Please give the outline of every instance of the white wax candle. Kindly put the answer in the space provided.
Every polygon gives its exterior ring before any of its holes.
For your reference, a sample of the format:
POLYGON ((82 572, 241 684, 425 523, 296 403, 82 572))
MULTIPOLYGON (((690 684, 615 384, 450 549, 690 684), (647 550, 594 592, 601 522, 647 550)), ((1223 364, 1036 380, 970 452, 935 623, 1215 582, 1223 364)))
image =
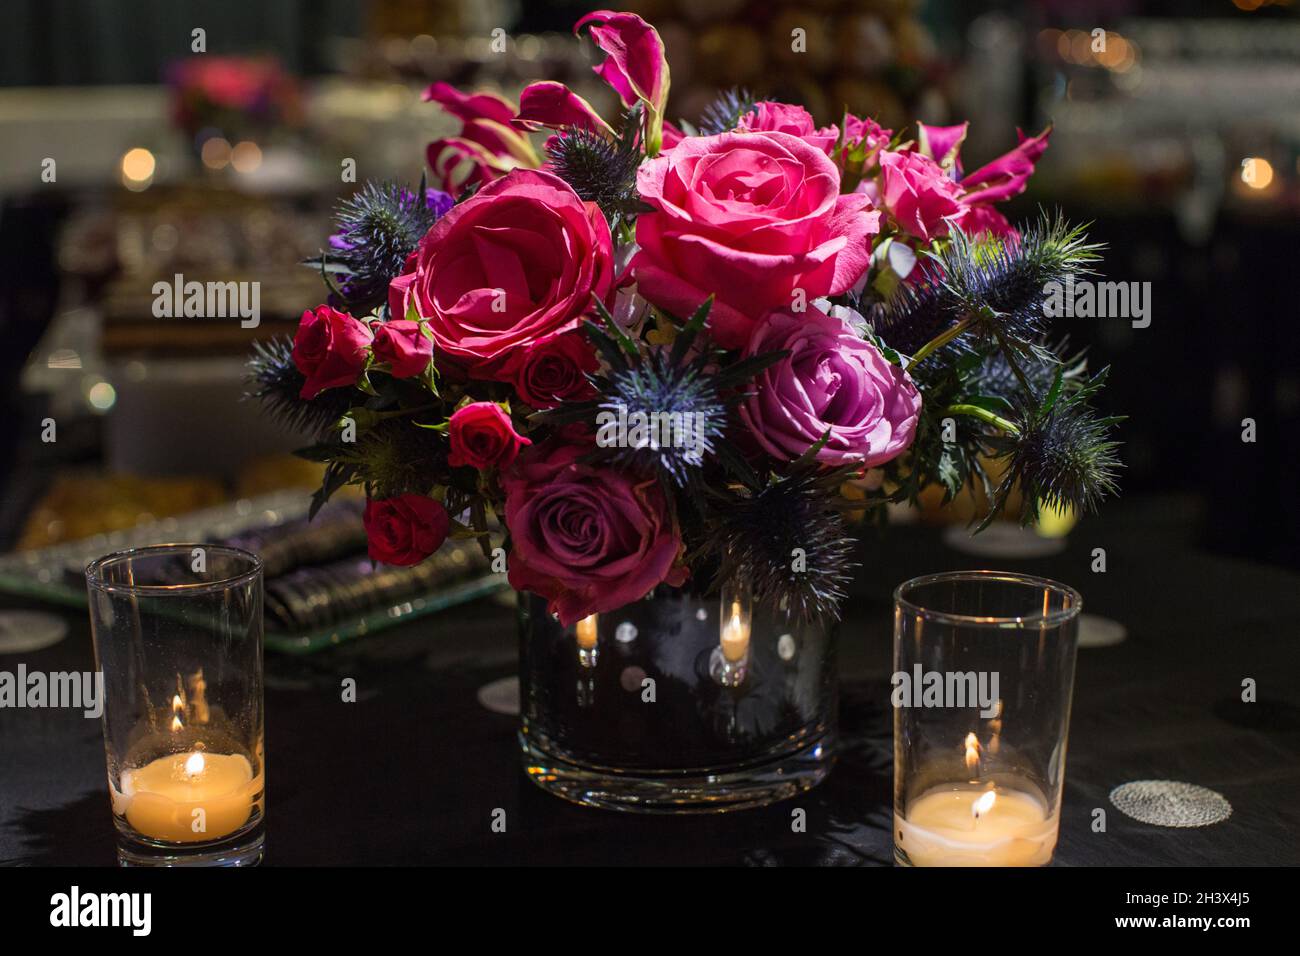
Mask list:
POLYGON ((1057 838, 1058 821, 1037 797, 1015 788, 962 785, 954 785, 930 790, 910 802, 905 818, 894 814, 895 836, 910 862, 916 866, 1040 866, 1050 862, 1057 838))
POLYGON ((243 756, 194 751, 173 754, 158 758, 138 769, 122 771, 120 789, 113 794, 115 808, 137 832, 147 837, 176 843, 212 841, 232 832, 247 822, 262 786, 260 778, 255 778, 249 761, 243 756))

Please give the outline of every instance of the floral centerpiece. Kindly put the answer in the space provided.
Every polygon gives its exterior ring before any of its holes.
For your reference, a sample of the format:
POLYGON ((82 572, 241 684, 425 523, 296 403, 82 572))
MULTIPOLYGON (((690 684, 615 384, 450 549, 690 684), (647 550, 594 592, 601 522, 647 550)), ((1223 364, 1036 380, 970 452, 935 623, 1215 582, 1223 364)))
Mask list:
POLYGON ((425 92, 464 125, 459 134, 430 144, 428 160, 437 188, 369 182, 341 205, 329 248, 313 262, 328 286, 327 302, 305 312, 294 340, 263 344, 253 361, 257 392, 277 412, 316 432, 305 454, 327 464, 317 507, 342 485, 362 485, 370 553, 377 562, 412 564, 429 557, 448 537, 472 537, 504 558, 525 605, 525 749, 538 776, 579 781, 564 794, 593 802, 648 806, 656 772, 676 776, 679 800, 708 806, 727 779, 751 803, 754 764, 773 765, 772 739, 793 741, 820 761, 833 724, 833 656, 821 637, 846 596, 857 547, 843 520, 845 507, 881 511, 938 483, 949 499, 970 484, 987 492, 988 520, 1000 512, 1014 489, 1031 521, 1040 507, 1089 509, 1114 488, 1113 421, 1089 406, 1105 375, 1087 376, 1079 356, 1063 356, 1042 308, 1050 284, 1089 272, 1098 250, 1078 229, 1047 215, 1020 231, 997 208, 1023 190, 1051 130, 1021 141, 1006 155, 970 173, 960 159, 967 126, 884 130, 869 117, 821 127, 798 105, 756 100, 739 90, 721 97, 696 124, 665 117, 670 72, 657 31, 634 14, 601 11, 582 18, 575 27, 605 54, 595 71, 615 89, 621 116, 602 116, 580 96, 556 82, 535 82, 521 91, 518 106, 490 93, 464 94, 440 82, 425 92), (597 656, 606 616, 617 628, 617 648, 665 637, 636 668, 653 685, 657 673, 689 697, 718 747, 696 753, 693 732, 665 739, 665 726, 620 768, 618 746, 634 749, 621 713, 601 725, 621 724, 619 741, 595 736, 573 743, 603 691, 597 656), (646 596, 689 595, 689 602, 635 623, 630 608, 646 596), (697 662, 691 621, 709 621, 697 662), (755 649, 768 632, 776 648, 765 657, 755 649), (715 763, 741 768, 740 776, 709 772, 715 763))
POLYGON ((172 122, 192 139, 200 135, 236 137, 263 133, 277 127, 298 124, 302 116, 301 92, 295 78, 285 70, 278 60, 271 57, 241 57, 202 54, 171 63, 165 72, 171 99, 172 122))

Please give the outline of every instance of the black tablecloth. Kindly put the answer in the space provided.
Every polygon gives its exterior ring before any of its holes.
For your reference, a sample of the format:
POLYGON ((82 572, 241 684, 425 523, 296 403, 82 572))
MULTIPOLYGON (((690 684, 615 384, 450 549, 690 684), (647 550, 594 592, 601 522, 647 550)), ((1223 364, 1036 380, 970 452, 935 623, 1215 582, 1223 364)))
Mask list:
MULTIPOLYGON (((841 629, 842 757, 822 787, 773 807, 712 817, 653 818, 579 808, 539 791, 520 773, 513 718, 485 710, 476 700, 480 686, 514 672, 517 645, 511 608, 486 599, 310 658, 267 657, 267 864, 531 864, 891 864, 890 593, 895 584, 918 573, 983 566, 1029 571, 1072 583, 1083 592, 1086 612, 1118 620, 1129 630, 1120 645, 1080 650, 1057 864, 1297 864, 1300 858, 1300 574, 1200 554, 1181 538, 1187 515, 1176 501, 1125 502, 1075 528, 1064 554, 1035 561, 976 558, 950 549, 935 530, 907 527, 869 533, 861 548, 862 569, 841 629), (1234 806, 1228 821, 1201 829, 1164 829, 1127 819, 1107 801, 1110 789, 1129 780, 1182 780, 1220 791, 1234 806), (357 680, 358 701, 342 703, 341 680, 357 680), (1241 702, 1244 679, 1257 681, 1258 702, 1241 702), (1106 548, 1106 572, 1092 572, 1093 548, 1106 548), (806 810, 807 832, 792 831, 792 809, 806 810), (490 826, 498 808, 507 814, 504 834, 490 826), (1094 830, 1097 808, 1106 810, 1104 833, 1094 830)), ((70 710, 0 710, 0 864, 112 865, 115 855, 99 723, 70 710)), ((41 652, 0 657, 0 669, 89 670, 93 665, 85 613, 72 613, 68 639, 41 652)))

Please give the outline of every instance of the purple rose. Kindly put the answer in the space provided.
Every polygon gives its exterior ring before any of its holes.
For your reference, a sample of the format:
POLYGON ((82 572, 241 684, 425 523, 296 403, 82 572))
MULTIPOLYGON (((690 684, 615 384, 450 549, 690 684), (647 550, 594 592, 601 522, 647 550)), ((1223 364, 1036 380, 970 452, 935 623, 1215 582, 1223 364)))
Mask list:
POLYGON ((816 457, 827 464, 861 463, 867 467, 875 467, 900 455, 910 444, 915 434, 922 397, 904 370, 886 360, 876 348, 862 339, 846 319, 814 308, 805 313, 772 312, 759 323, 746 351, 746 357, 786 349, 790 354, 762 372, 754 382, 754 392, 740 407, 740 415, 759 445, 777 460, 795 460, 829 430, 829 438, 816 457))
POLYGON ((678 561, 683 542, 671 503, 658 480, 584 462, 591 449, 588 445, 550 442, 528 448, 501 479, 506 496, 504 515, 511 534, 512 550, 509 559, 509 580, 514 589, 531 591, 548 599, 548 608, 566 627, 591 614, 610 612, 641 598, 659 584, 682 585, 687 571, 678 561))

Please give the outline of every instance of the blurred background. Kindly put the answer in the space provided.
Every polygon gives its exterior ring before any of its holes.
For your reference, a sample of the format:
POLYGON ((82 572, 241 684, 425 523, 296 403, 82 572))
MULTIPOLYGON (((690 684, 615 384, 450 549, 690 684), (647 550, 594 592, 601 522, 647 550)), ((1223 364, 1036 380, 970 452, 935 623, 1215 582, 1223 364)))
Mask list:
MULTIPOLYGON (((190 514, 286 517, 272 503, 305 498, 320 472, 287 454, 302 441, 270 424, 243 395, 246 356, 254 339, 292 332, 302 311, 322 300, 319 276, 297 264, 325 243, 333 203, 356 188, 340 172, 351 159, 357 177, 418 182, 428 141, 455 132, 457 123, 419 95, 435 79, 513 97, 531 79, 560 79, 612 116, 611 93, 590 73, 595 51, 571 37, 571 23, 598 4, 496 0, 262 0, 246 3, 157 0, 7 0, 0 40, 0 342, 0 553, 0 585, 59 578, 50 560, 128 543, 141 523, 175 537, 190 514), (154 318, 154 285, 184 279, 260 282, 261 325, 249 330, 230 320, 154 318)), ((1055 131, 1028 192, 1008 210, 1013 221, 1058 206, 1107 244, 1106 278, 1151 284, 1150 326, 1136 329, 1128 319, 1063 319, 1062 330, 1114 372, 1102 406, 1131 416, 1122 427, 1125 498, 1174 515, 1186 538, 1214 551, 1300 567, 1300 518, 1294 438, 1300 413, 1300 328, 1292 280, 1300 233, 1300 12, 1293 0, 1042 0, 1024 3, 912 0, 626 0, 662 32, 673 72, 669 117, 694 120, 720 89, 736 86, 808 106, 821 123, 835 122, 844 107, 890 127, 972 121, 962 160, 971 170, 1015 145, 1015 129, 1055 131), (1242 445, 1245 418, 1255 421, 1256 442, 1242 445), (792 31, 802 29, 806 46, 792 50, 792 31)))

